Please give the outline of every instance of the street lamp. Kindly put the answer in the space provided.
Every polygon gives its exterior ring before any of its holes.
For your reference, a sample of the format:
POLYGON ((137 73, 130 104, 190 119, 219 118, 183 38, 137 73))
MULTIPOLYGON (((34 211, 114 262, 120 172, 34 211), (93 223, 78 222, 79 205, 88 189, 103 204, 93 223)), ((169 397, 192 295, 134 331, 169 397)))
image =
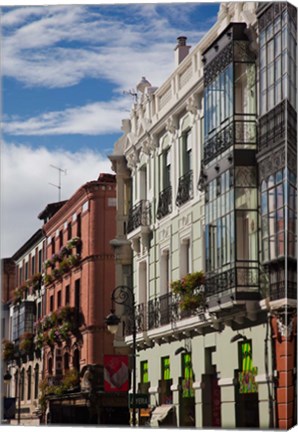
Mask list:
MULTIPOLYGON (((17 396, 16 399, 18 399, 18 411, 17 424, 20 425, 20 411, 21 393, 21 374, 19 369, 18 382, 17 396)), ((12 376, 9 371, 10 370, 7 370, 3 377, 4 384, 9 385, 12 378, 12 376)))
POLYGON ((133 361, 133 394, 132 401, 133 405, 132 410, 132 423, 135 428, 136 424, 136 405, 135 401, 136 397, 136 332, 135 309, 135 298, 133 289, 124 285, 122 285, 117 287, 113 290, 111 298, 112 302, 112 309, 110 314, 106 318, 105 322, 109 331, 115 335, 117 331, 120 322, 120 318, 116 315, 113 307, 115 303, 119 305, 123 305, 127 307, 130 313, 130 318, 132 322, 132 328, 133 344, 132 348, 133 354, 132 353, 133 361))

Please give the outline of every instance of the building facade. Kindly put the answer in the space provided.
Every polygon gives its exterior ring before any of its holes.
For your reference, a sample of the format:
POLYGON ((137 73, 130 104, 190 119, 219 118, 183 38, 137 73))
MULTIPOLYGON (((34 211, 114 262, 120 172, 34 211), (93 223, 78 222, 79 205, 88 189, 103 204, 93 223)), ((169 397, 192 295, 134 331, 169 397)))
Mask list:
POLYGON ((10 377, 9 383, 6 385, 7 397, 15 399, 15 417, 10 424, 33 425, 38 425, 40 421, 39 398, 39 386, 42 376, 42 349, 35 349, 34 340, 34 322, 42 317, 44 304, 44 289, 42 281, 42 272, 44 237, 41 228, 10 258, 10 266, 15 272, 9 276, 15 281, 13 294, 8 298, 9 319, 6 323, 8 330, 7 338, 3 343, 3 354, 7 366, 5 370, 10 377))
POLYGON ((52 216, 50 205, 38 216, 45 221, 43 228, 47 240, 45 268, 46 304, 46 314, 38 328, 38 333, 43 340, 44 352, 44 395, 46 407, 46 422, 60 424, 124 424, 123 416, 127 418, 127 398, 125 394, 116 399, 103 392, 103 376, 104 354, 114 354, 112 336, 106 330, 104 323, 107 310, 111 308, 111 293, 115 285, 115 268, 113 251, 109 241, 115 236, 116 194, 115 176, 110 174, 100 174, 98 180, 89 182, 84 185, 52 216), (59 395, 59 389, 63 387, 68 390, 59 395))
MULTIPOLYGON (((217 22, 191 51, 185 37, 179 37, 175 51, 176 69, 160 88, 153 87, 144 77, 137 87, 138 97, 132 108, 130 118, 123 121, 123 136, 117 141, 112 159, 117 178, 118 222, 115 240, 119 265, 116 274, 120 284, 125 282, 129 254, 127 240, 132 246, 132 285, 135 293, 138 355, 137 360, 137 381, 139 393, 150 394, 151 424, 224 428, 247 427, 290 427, 296 420, 294 381, 296 318, 296 204, 296 89, 295 85, 296 9, 287 3, 232 3, 221 4, 217 22)), ((126 325, 125 343, 132 344, 131 329, 126 325)), ((148 412, 139 411, 139 424, 146 423, 148 412)))

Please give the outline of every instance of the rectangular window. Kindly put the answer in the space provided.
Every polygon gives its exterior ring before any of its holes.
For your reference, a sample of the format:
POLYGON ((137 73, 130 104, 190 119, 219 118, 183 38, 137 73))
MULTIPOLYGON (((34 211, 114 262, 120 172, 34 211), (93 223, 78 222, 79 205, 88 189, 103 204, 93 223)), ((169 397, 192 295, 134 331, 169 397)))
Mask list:
POLYGON ((80 279, 77 279, 75 282, 75 308, 79 310, 80 306, 80 279))
POLYGON ((35 266, 35 256, 32 256, 31 263, 31 274, 34 275, 36 271, 35 266))
POLYGON ((59 232, 59 247, 61 248, 63 245, 63 232, 61 229, 59 232))
POLYGON ((182 162, 183 166, 182 171, 182 175, 183 175, 189 172, 192 168, 192 155, 191 138, 191 134, 189 129, 188 131, 183 133, 182 138, 182 162))
POLYGON ((60 308, 61 306, 61 290, 57 292, 57 308, 60 308))
POLYGON ((28 260, 25 264, 25 282, 29 277, 29 265, 28 260))
POLYGON ((170 368, 170 357, 168 356, 161 358, 161 364, 162 380, 169 380, 171 379, 170 368))
POLYGON ((54 295, 51 295, 50 298, 50 311, 52 312, 54 309, 54 295))
POLYGON ((164 151, 162 155, 163 163, 162 173, 163 177, 163 186, 162 188, 163 190, 167 188, 171 185, 171 164, 170 153, 170 149, 168 149, 164 151))
POLYGON ((72 224, 70 221, 67 225, 67 238, 69 241, 72 237, 72 224))
POLYGON ((42 268, 42 250, 39 250, 38 253, 38 272, 40 272, 41 274, 42 268))
POLYGON ((51 250, 52 254, 55 254, 55 238, 54 236, 51 240, 51 250))
POLYGON ((194 397, 194 390, 192 386, 193 384, 193 373, 191 355, 190 353, 183 353, 181 358, 182 364, 182 398, 185 398, 194 397))
POLYGON ((70 303, 70 285, 67 285, 65 288, 65 305, 69 305, 70 303))
POLYGON ((141 382, 142 384, 147 383, 149 382, 148 367, 148 361, 141 361, 140 365, 140 369, 141 375, 140 373, 141 382))
POLYGON ((81 237, 81 216, 80 212, 77 216, 77 236, 80 237, 81 237))

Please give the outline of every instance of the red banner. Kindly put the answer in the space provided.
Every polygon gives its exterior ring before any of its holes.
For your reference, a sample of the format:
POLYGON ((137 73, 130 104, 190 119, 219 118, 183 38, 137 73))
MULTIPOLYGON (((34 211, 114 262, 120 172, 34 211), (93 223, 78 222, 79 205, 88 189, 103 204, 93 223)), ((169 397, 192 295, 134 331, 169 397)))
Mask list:
POLYGON ((127 392, 129 389, 129 385, 128 360, 128 356, 122 355, 104 355, 104 392, 127 392))

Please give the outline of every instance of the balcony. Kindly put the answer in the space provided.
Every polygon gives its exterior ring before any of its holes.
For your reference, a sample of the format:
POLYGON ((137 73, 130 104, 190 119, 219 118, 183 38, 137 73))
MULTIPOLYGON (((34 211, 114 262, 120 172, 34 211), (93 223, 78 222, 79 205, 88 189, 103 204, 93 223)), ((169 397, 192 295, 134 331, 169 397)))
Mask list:
POLYGON ((225 292, 228 292, 234 294, 239 297, 243 297, 244 294, 239 295, 240 291, 242 293, 258 293, 259 289, 259 271, 258 267, 235 267, 231 269, 217 274, 212 273, 206 274, 206 281, 205 292, 207 297, 217 297, 225 292))
POLYGON ((176 205, 179 207, 193 198, 193 171, 191 170, 179 178, 179 182, 177 195, 176 200, 176 205))
POLYGON ((172 187, 170 186, 165 189, 159 193, 159 199, 158 203, 157 216, 156 214, 157 219, 160 219, 164 217, 172 212, 172 187))
POLYGON ((127 233, 130 233, 140 227, 147 227, 150 225, 151 221, 151 205, 149 201, 145 200, 141 200, 141 201, 132 207, 129 211, 127 229, 127 233))
MULTIPOLYGON (((179 296, 171 292, 150 300, 147 304, 142 303, 136 306, 136 317, 137 331, 139 332, 157 329, 161 327, 172 323, 174 324, 178 321, 192 316, 196 316, 200 313, 200 308, 196 308, 185 310, 182 309, 180 304, 181 300, 179 296)), ((126 326, 126 335, 128 336, 132 334, 132 330, 131 326, 126 326)))

